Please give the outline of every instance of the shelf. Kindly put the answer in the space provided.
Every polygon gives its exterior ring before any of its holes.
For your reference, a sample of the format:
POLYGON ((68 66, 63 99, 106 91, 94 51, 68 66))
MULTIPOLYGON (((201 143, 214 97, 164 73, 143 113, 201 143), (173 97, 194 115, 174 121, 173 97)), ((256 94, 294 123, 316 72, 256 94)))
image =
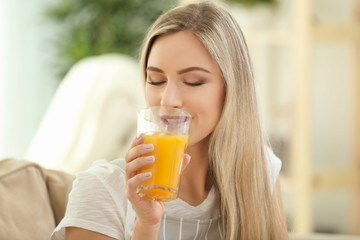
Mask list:
POLYGON ((293 40, 292 35, 290 31, 282 30, 253 30, 245 31, 244 29, 244 33, 245 37, 250 45, 289 45, 293 43, 293 40))
POLYGON ((315 226, 312 209, 313 205, 312 199, 316 191, 332 191, 342 189, 350 190, 354 202, 351 213, 351 230, 353 234, 360 234, 360 177, 360 150, 359 146, 360 136, 360 68, 355 67, 354 79, 351 80, 354 86, 352 94, 354 95, 353 120, 354 130, 352 142, 352 163, 344 169, 332 169, 327 171, 315 172, 313 166, 313 118, 311 93, 314 87, 312 79, 314 70, 312 53, 315 44, 344 43, 354 48, 354 65, 359 67, 360 61, 360 0, 356 0, 358 5, 353 10, 358 18, 346 23, 336 23, 332 22, 322 23, 314 21, 313 0, 292 0, 292 26, 281 29, 272 28, 262 29, 244 29, 244 35, 253 54, 253 60, 262 63, 264 56, 261 48, 282 46, 291 48, 293 65, 294 95, 290 106, 275 106, 269 105, 271 114, 270 119, 275 122, 288 118, 293 127, 290 134, 290 153, 289 172, 280 176, 283 189, 297 196, 292 199, 292 213, 293 231, 300 233, 309 233, 313 231, 315 226))
MULTIPOLYGON (((310 36, 314 41, 329 42, 339 42, 360 41, 360 27, 355 24, 323 24, 319 25, 312 25, 311 30, 310 36)), ((244 30, 244 34, 246 38, 249 45, 293 45, 295 40, 296 34, 294 31, 282 30, 244 30)))
POLYGON ((314 40, 321 41, 337 41, 341 42, 346 41, 360 41, 360 28, 358 25, 354 24, 324 24, 320 25, 314 25, 312 33, 314 40))

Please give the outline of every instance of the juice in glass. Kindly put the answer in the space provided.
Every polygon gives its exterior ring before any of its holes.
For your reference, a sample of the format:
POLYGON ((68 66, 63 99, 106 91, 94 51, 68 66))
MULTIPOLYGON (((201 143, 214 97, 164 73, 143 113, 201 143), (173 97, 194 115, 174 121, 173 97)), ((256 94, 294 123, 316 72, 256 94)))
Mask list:
POLYGON ((138 193, 142 198, 164 202, 176 199, 177 197, 180 175, 184 153, 188 143, 189 135, 181 135, 168 132, 157 132, 145 134, 144 144, 154 144, 154 151, 151 153, 143 156, 148 156, 152 155, 155 156, 155 162, 148 166, 144 167, 139 170, 139 173, 144 172, 152 172, 152 178, 140 185, 138 189, 138 193))

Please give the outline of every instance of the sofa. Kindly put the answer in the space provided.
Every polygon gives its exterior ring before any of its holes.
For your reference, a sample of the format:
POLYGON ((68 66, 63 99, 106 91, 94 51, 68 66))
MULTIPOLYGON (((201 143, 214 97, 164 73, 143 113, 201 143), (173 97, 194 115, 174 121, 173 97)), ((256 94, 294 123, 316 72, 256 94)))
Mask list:
POLYGON ((13 159, 4 159, 0 161, 0 240, 48 240, 51 233, 55 227, 63 217, 66 207, 68 194, 71 189, 72 183, 76 176, 61 171, 51 170, 43 168, 37 164, 29 161, 13 159))
MULTIPOLYGON (((73 180, 75 179, 75 175, 62 171, 47 169, 36 163, 24 160, 13 159, 8 159, 0 160, 0 240, 48 240, 55 226, 60 222, 64 215, 66 207, 68 193, 70 192, 73 180)), ((290 240, 360 240, 360 236, 351 236, 328 234, 310 234, 304 235, 300 234, 290 233, 290 240)))

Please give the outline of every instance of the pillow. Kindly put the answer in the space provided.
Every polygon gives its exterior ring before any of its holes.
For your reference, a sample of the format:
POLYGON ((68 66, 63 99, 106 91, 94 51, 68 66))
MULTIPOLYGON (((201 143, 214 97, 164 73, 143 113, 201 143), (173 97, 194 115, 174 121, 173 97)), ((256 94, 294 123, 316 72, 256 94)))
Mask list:
POLYGON ((74 176, 63 172, 43 169, 37 164, 28 161, 12 159, 5 159, 0 161, 0 239, 23 239, 36 239, 40 240, 49 238, 54 228, 64 215, 68 195, 74 176))

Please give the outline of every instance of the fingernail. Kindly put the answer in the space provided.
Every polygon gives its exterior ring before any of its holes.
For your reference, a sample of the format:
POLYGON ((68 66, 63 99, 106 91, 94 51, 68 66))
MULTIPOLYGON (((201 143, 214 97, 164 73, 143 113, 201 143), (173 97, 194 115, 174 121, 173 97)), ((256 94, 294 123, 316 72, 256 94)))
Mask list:
POLYGON ((147 144, 146 143, 145 148, 151 150, 154 148, 153 145, 154 144, 147 144))
POLYGON ((149 162, 153 162, 155 159, 155 157, 153 156, 149 156, 145 159, 149 162))
POLYGON ((150 172, 147 172, 143 173, 143 174, 145 178, 150 178, 152 175, 152 173, 150 172))
POLYGON ((136 139, 139 140, 142 138, 143 134, 144 133, 142 133, 138 135, 136 139))

